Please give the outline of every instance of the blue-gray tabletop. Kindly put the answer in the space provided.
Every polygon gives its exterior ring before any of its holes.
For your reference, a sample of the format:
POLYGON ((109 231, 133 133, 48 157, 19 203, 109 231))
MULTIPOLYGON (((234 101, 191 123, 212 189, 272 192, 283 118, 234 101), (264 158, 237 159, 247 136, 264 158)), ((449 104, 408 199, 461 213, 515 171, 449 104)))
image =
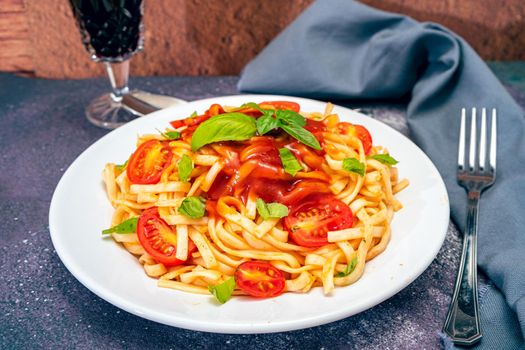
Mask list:
MULTIPOLYGON (((24 78, 0 73, 0 260, 0 349, 53 349, 70 348, 89 349, 112 348, 139 349, 220 348, 267 349, 433 349, 441 347, 439 334, 445 317, 453 286, 461 249, 460 236, 454 225, 450 224, 444 245, 428 269, 410 285, 393 297, 369 310, 336 322, 300 331, 254 335, 233 335, 196 332, 155 323, 138 317, 121 310, 96 296, 74 278, 60 261, 51 243, 48 224, 48 209, 54 189, 63 173, 79 154, 107 132, 90 124, 83 115, 83 109, 92 98, 106 92, 108 85, 105 79, 56 81, 24 78)), ((132 79, 132 87, 191 100, 238 93, 236 87, 237 77, 157 77, 132 79)), ((407 134, 403 101, 356 105, 349 102, 343 104, 363 109, 377 119, 407 134)), ((521 105, 525 107, 525 63, 491 65, 521 105)), ((482 275, 481 288, 487 283, 482 275)))

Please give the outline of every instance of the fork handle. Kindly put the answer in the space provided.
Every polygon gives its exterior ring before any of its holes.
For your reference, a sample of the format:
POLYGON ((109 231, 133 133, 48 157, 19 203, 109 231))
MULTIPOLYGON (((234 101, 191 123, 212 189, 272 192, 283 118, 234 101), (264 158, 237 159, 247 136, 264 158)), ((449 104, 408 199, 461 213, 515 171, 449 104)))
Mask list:
POLYGON ((482 335, 480 327, 477 286, 477 226, 479 203, 480 191, 468 191, 468 206, 466 226, 464 235, 462 255, 455 286, 453 297, 450 305, 445 323, 442 331, 447 334, 455 344, 462 345, 473 345, 481 339, 482 335))

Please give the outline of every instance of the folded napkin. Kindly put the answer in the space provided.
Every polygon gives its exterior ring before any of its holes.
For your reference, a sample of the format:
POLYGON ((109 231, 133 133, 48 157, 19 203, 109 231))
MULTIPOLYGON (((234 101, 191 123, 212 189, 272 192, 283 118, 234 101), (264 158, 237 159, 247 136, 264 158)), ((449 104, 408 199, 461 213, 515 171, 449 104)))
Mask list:
POLYGON ((313 4, 261 52, 243 71, 238 87, 240 91, 296 95, 330 100, 345 99, 361 100, 372 99, 398 99, 408 96, 407 116, 411 137, 430 157, 444 178, 450 198, 452 218, 462 231, 465 224, 467 203, 466 191, 456 183, 456 159, 458 143, 460 111, 462 107, 498 108, 498 131, 497 182, 482 195, 479 221, 478 264, 491 280, 492 289, 487 294, 487 300, 482 300, 482 325, 485 336, 479 346, 488 347, 497 336, 498 344, 522 346, 525 329, 525 209, 523 197, 525 193, 525 124, 524 113, 477 54, 464 40, 442 26, 432 23, 420 23, 405 16, 379 11, 350 0, 319 0, 313 4))

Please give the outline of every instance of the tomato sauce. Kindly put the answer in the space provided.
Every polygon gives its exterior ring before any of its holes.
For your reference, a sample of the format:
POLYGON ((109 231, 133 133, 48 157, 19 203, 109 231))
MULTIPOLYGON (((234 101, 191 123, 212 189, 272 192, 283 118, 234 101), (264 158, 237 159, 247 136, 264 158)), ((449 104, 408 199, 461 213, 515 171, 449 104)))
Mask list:
MULTIPOLYGON (((279 148, 285 147, 291 150, 296 157, 315 170, 320 170, 324 159, 320 154, 286 135, 279 135, 275 138, 266 136, 254 137, 248 141, 235 143, 225 142, 217 147, 225 158, 227 163, 225 167, 216 178, 208 192, 208 197, 212 200, 217 200, 222 196, 232 195, 238 197, 245 203, 249 195, 261 198, 266 202, 278 202, 287 205, 293 205, 310 194, 315 193, 329 193, 328 183, 318 179, 299 179, 291 176, 284 171, 279 154, 279 148)), ((314 131, 322 130, 316 124, 314 131)))
MULTIPOLYGON (((305 129, 309 131, 314 135, 321 145, 322 145, 324 141, 323 135, 322 133, 327 130, 326 129, 326 125, 322 122, 310 119, 306 119, 306 122, 305 129)), ((311 150, 320 156, 324 156, 325 152, 323 147, 321 150, 311 150)))
POLYGON ((219 199, 220 197, 234 194, 233 193, 233 188, 228 185, 232 176, 228 176, 223 170, 218 175, 207 193, 209 198, 215 201, 219 199))

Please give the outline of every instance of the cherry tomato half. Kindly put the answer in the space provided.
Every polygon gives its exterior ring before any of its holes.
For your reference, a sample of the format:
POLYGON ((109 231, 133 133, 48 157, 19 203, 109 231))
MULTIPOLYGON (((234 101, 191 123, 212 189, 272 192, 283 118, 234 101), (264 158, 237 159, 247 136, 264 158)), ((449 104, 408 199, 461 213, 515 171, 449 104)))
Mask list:
POLYGON ((272 106, 276 109, 287 110, 291 110, 295 112, 299 112, 300 110, 300 106, 298 103, 289 101, 268 101, 260 103, 259 104, 263 109, 265 105, 268 105, 272 106))
POLYGON ((238 266, 235 275, 236 283, 239 288, 246 293, 254 297, 261 298, 265 298, 277 296, 283 292, 285 285, 285 279, 281 271, 272 265, 266 262, 254 261, 249 261, 243 263, 238 266))
POLYGON ((290 233, 292 239, 299 245, 307 247, 319 247, 328 244, 327 233, 329 231, 339 230, 352 227, 354 223, 354 218, 350 209, 347 205, 330 194, 316 194, 306 198, 295 206, 291 208, 290 213, 284 220, 285 227, 290 233))
POLYGON ((154 184, 159 182, 161 175, 164 170, 170 163, 173 155, 168 145, 168 142, 162 142, 158 140, 150 140, 140 145, 138 149, 134 152, 130 158, 127 169, 127 176, 131 183, 138 184, 154 184))
MULTIPOLYGON (((156 207, 152 207, 144 211, 139 218, 137 225, 137 233, 139 241, 142 246, 146 251, 154 260, 167 266, 176 266, 184 263, 185 261, 180 260, 175 257, 176 253, 177 237, 176 231, 169 226, 159 215, 156 207)), ((188 256, 197 249, 195 245, 190 239, 188 242, 188 256)))
POLYGON ((346 122, 341 122, 337 124, 338 131, 343 134, 350 135, 354 136, 360 139, 363 145, 364 150, 365 154, 369 153, 373 143, 372 138, 369 132, 365 127, 361 125, 353 124, 346 122))
POLYGON ((306 119, 306 122, 305 129, 311 132, 311 133, 315 133, 322 132, 326 130, 326 126, 323 122, 311 119, 306 119))
POLYGON ((210 117, 225 113, 225 111, 221 105, 219 104, 212 104, 208 110, 204 113, 210 117))
POLYGON ((212 104, 208 110, 202 115, 197 116, 193 117, 190 117, 183 119, 171 121, 170 124, 176 129, 183 126, 189 126, 187 127, 197 126, 211 117, 216 115, 225 113, 225 112, 221 105, 217 104, 212 104))

